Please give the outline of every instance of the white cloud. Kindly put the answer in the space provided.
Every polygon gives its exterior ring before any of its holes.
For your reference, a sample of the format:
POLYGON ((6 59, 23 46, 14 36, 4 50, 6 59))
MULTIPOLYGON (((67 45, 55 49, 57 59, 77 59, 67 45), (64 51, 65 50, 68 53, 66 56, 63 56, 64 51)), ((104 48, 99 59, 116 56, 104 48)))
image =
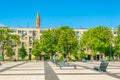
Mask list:
POLYGON ((5 26, 5 25, 0 23, 0 26, 5 26))

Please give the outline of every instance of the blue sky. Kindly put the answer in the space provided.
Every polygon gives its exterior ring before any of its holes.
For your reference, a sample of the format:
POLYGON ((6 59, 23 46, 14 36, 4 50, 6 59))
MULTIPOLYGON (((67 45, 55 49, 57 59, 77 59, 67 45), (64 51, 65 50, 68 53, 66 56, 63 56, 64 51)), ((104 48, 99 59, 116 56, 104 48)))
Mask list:
POLYGON ((116 28, 120 23, 120 0, 0 0, 0 25, 4 25, 12 27, 35 27, 35 25, 36 13, 38 12, 40 13, 41 23, 41 27, 43 28, 58 27, 64 25, 71 26, 69 27, 76 28, 87 28, 99 26, 101 25, 110 27, 111 28, 116 28))

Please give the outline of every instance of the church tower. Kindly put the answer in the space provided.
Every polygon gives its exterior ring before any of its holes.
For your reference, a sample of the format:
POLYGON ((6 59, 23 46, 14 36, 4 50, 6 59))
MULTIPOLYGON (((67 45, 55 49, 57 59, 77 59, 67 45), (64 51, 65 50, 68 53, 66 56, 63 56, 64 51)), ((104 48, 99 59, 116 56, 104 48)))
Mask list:
POLYGON ((36 22, 36 28, 39 29, 40 29, 40 16, 38 12, 37 11, 36 22))

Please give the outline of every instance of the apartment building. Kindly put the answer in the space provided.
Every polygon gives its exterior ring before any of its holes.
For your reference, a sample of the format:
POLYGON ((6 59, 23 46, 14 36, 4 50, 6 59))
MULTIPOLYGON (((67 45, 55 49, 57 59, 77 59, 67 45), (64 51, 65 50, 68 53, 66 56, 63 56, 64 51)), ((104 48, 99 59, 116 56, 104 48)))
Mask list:
MULTIPOLYGON (((30 61, 32 56, 31 53, 31 51, 33 47, 33 40, 38 39, 40 39, 40 36, 41 32, 42 32, 49 29, 50 28, 40 28, 40 17, 39 13, 37 13, 36 20, 36 27, 34 28, 10 28, 13 30, 13 34, 18 34, 20 37, 20 44, 16 47, 14 48, 15 54, 16 59, 19 59, 19 50, 21 47, 21 45, 24 45, 26 49, 28 55, 27 59, 28 58, 30 61)), ((81 35, 86 31, 89 29, 74 29, 75 32, 77 36, 77 39, 80 40, 81 35)), ((114 36, 118 35, 117 34, 117 31, 115 30, 111 30, 114 36)), ((91 51, 87 52, 88 54, 88 58, 92 57, 91 56, 91 51)), ((98 52, 98 56, 99 58, 99 54, 98 52)))

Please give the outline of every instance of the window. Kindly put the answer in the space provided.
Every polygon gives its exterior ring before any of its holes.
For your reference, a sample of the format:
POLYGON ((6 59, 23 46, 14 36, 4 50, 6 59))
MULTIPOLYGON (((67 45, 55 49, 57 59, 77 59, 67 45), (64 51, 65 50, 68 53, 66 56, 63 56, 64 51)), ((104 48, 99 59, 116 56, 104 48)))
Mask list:
POLYGON ((23 44, 21 45, 26 46, 24 42, 21 43, 23 44))
POLYGON ((23 30, 22 33, 22 35, 27 35, 27 31, 23 30))
POLYGON ((80 35, 80 32, 78 31, 75 32, 76 35, 80 35))
POLYGON ((17 33, 17 30, 12 30, 13 32, 11 33, 17 33))
POLYGON ((32 46, 33 37, 29 36, 29 45, 32 46))
POLYGON ((29 33, 32 33, 32 30, 29 30, 29 33))
POLYGON ((21 32, 21 30, 18 30, 19 35, 21 32))
POLYGON ((29 41, 32 42, 33 38, 34 37, 29 36, 29 41))
POLYGON ((29 54, 31 54, 31 50, 33 49, 29 48, 29 54))
POLYGON ((114 31, 114 36, 117 36, 118 32, 117 34, 117 31, 114 31))
POLYGON ((22 31, 22 39, 26 39, 25 35, 27 35, 27 31, 23 30, 22 31))
POLYGON ((36 36, 36 31, 33 31, 32 34, 32 36, 36 36))
POLYGON ((115 32, 114 30, 114 34, 117 34, 116 30, 115 32))

